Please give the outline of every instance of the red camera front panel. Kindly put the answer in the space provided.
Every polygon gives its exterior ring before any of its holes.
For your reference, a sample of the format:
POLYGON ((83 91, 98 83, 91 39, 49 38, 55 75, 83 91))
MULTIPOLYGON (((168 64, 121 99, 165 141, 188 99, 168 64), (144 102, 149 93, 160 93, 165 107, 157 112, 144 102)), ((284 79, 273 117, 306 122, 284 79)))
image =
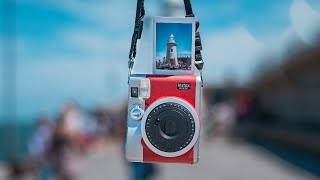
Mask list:
MULTIPOLYGON (((151 86, 151 95, 149 99, 145 103, 145 110, 154 102, 160 99, 164 98, 173 97, 181 99, 189 103, 192 107, 196 109, 195 105, 196 99, 196 76, 160 76, 150 75, 146 77, 150 80, 151 86)), ((157 154, 147 147, 147 146, 142 139, 141 141, 143 148, 143 162, 158 162, 177 163, 181 163, 194 164, 194 148, 190 149, 187 153, 177 157, 164 157, 157 154)))

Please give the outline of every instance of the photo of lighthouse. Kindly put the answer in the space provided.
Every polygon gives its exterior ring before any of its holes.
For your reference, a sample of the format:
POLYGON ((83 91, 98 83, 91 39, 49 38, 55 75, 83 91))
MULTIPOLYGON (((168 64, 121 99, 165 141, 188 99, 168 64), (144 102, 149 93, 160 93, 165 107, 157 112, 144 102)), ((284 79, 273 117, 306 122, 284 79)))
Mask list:
POLYGON ((161 18, 157 20, 154 25, 154 72, 157 74, 193 74, 194 58, 194 18, 161 18))

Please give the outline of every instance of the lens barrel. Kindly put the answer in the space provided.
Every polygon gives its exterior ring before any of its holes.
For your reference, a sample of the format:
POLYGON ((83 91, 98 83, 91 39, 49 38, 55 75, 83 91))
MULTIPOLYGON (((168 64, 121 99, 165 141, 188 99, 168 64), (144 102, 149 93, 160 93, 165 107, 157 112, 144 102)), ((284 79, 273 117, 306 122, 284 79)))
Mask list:
POLYGON ((146 135, 151 144, 156 148, 161 151, 166 152, 175 152, 179 151, 187 146, 192 140, 195 134, 195 121, 191 113, 187 108, 180 104, 172 102, 166 102, 168 103, 163 103, 155 107, 148 115, 145 126, 146 135))

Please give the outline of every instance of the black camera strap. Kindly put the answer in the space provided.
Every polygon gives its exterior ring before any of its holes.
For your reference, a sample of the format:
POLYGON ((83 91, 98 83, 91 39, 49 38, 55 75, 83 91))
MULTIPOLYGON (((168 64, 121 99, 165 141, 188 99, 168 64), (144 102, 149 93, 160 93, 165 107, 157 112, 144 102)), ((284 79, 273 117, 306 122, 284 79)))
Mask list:
MULTIPOLYGON (((137 0, 137 5, 135 23, 134 32, 132 38, 128 64, 129 71, 128 78, 130 78, 131 72, 134 64, 134 60, 136 56, 136 48, 138 39, 140 39, 142 34, 143 28, 143 19, 145 15, 144 2, 144 0, 137 0)), ((199 70, 201 77, 201 81, 202 79, 202 71, 204 63, 201 54, 202 46, 200 32, 199 34, 198 29, 200 24, 199 21, 196 21, 196 27, 195 48, 195 65, 198 70, 199 70)), ((192 6, 190 0, 184 0, 185 9, 186 13, 186 17, 195 17, 193 13, 192 6)))
POLYGON ((131 46, 129 55, 128 68, 129 66, 128 83, 129 81, 129 80, 134 63, 134 60, 136 56, 136 48, 138 39, 140 39, 143 29, 143 20, 145 13, 144 4, 144 0, 137 0, 137 5, 135 23, 134 32, 132 36, 131 46))

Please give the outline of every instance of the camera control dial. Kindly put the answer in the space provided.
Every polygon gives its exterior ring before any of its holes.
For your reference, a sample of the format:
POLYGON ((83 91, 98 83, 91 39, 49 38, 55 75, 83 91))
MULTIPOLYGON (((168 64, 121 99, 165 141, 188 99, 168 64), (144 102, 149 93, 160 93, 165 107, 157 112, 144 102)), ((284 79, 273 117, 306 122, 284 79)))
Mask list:
POLYGON ((139 121, 137 120, 141 120, 142 116, 143 118, 144 110, 139 107, 140 106, 135 106, 130 112, 130 117, 134 120, 139 121))

